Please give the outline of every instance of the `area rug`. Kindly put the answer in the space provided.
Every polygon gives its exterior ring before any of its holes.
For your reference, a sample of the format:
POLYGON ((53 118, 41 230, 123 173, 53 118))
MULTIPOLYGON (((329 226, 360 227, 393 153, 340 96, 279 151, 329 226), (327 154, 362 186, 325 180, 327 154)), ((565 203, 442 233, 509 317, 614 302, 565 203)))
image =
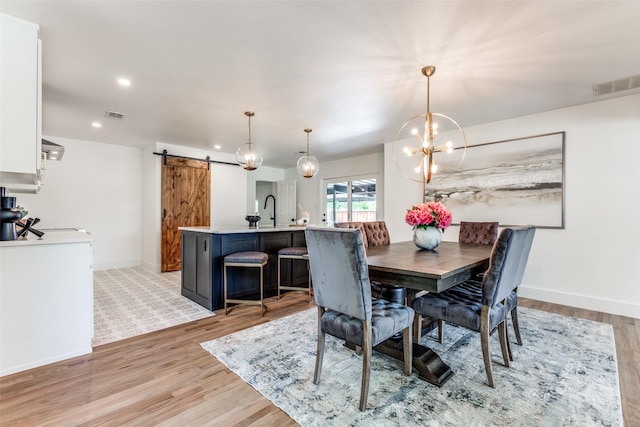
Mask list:
POLYGON ((174 326, 214 315, 210 311, 181 295, 181 272, 154 273, 139 267, 98 271, 94 272, 94 338, 91 345, 96 346, 174 326))
POLYGON ((564 426, 622 426, 622 417, 613 331, 611 325, 522 308, 518 310, 524 346, 513 345, 514 359, 510 368, 502 366, 498 337, 492 337, 493 372, 496 389, 488 387, 480 348, 479 334, 446 324, 445 343, 439 344, 430 336, 424 336, 420 342, 433 348, 456 373, 440 388, 419 379, 415 373, 410 378, 403 375, 402 363, 373 351, 368 409, 362 413, 358 409, 362 363, 360 357, 344 346, 342 341, 327 336, 321 383, 315 386, 312 381, 315 359, 317 328, 317 312, 315 308, 201 344, 209 352, 303 426, 564 426))

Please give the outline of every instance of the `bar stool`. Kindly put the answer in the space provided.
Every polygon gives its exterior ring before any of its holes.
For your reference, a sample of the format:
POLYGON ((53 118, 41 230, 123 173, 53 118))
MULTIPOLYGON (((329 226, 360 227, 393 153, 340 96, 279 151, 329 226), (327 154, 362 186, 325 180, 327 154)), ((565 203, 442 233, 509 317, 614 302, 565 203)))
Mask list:
POLYGON ((224 257, 224 302, 225 316, 228 311, 227 303, 254 305, 260 305, 261 309, 261 316, 263 316, 266 310, 266 306, 264 304, 264 286, 263 267, 267 264, 268 256, 265 252, 251 251, 246 252, 240 252, 229 254, 224 257), (260 300, 230 299, 228 297, 228 282, 227 267, 237 267, 260 268, 260 300))
POLYGON ((284 286, 281 285, 281 262, 283 259, 302 260, 306 260, 308 265, 308 254, 307 247, 288 247, 278 250, 278 268, 277 270, 278 274, 277 280, 278 286, 278 293, 277 298, 280 299, 281 290, 288 290, 302 292, 308 292, 310 301, 312 297, 311 292, 312 288, 311 283, 311 278, 309 273, 309 283, 308 287, 284 286))

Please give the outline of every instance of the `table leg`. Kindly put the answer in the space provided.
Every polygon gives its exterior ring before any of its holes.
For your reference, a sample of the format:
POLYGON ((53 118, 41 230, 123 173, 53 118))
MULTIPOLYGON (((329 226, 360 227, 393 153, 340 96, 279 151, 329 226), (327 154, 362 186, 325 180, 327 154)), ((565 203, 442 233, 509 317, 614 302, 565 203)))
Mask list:
MULTIPOLYGON (((443 385, 453 374, 451 368, 431 349, 414 342, 413 345, 413 368, 417 370, 419 378, 427 381, 439 387, 443 385)), ((398 341, 395 338, 391 338, 374 347, 375 350, 401 361, 403 360, 403 349, 402 340, 398 341)))

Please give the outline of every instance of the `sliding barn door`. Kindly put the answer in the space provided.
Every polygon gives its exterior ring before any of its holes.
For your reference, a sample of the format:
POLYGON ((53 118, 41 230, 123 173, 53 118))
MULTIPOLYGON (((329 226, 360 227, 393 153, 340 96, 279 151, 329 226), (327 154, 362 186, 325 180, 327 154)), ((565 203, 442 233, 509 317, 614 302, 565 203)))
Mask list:
POLYGON ((209 162, 176 158, 167 158, 162 170, 162 263, 161 268, 162 272, 181 270, 181 232, 177 227, 190 226, 210 226, 210 177, 209 162))

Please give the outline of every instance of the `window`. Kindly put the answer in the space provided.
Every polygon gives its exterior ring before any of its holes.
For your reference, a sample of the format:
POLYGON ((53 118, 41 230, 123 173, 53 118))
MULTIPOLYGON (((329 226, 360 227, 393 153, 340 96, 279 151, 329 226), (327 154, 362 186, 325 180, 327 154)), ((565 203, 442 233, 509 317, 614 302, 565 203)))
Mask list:
POLYGON ((326 208, 325 217, 328 225, 332 225, 337 222, 356 222, 375 221, 377 217, 376 190, 376 178, 366 178, 355 177, 351 178, 346 178, 325 180, 326 208))

